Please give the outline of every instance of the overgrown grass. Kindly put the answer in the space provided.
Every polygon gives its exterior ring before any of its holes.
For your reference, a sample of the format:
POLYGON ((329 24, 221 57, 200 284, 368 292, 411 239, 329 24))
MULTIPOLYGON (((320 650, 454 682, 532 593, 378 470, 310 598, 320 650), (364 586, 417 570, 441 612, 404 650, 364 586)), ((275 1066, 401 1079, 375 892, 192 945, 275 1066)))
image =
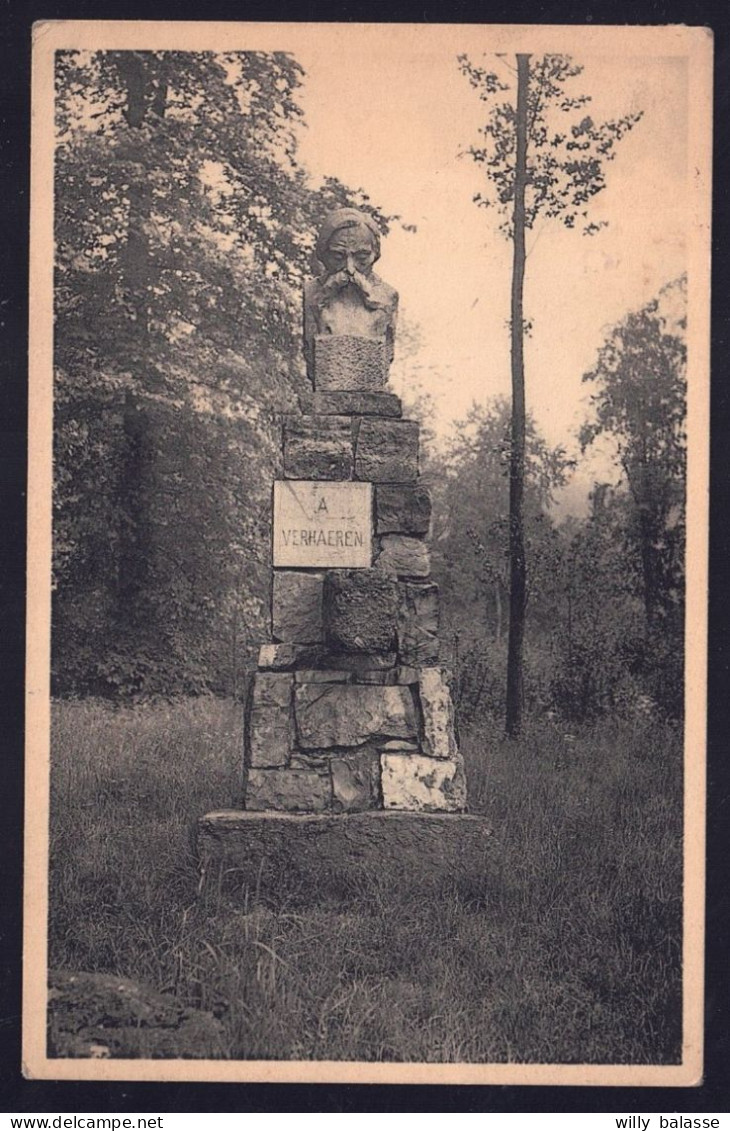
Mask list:
POLYGON ((236 705, 203 699, 171 705, 113 711, 93 702, 57 704, 54 711, 50 962, 55 967, 117 973, 176 994, 189 1004, 216 1012, 225 1025, 227 1055, 233 1058, 272 1058, 505 1062, 671 1063, 680 1059, 681 926, 681 735, 657 720, 608 721, 568 733, 556 722, 530 723, 519 742, 507 742, 489 719, 462 736, 473 810, 489 814, 495 829, 490 874, 476 879, 471 893, 446 893, 436 901, 393 899, 377 888, 340 909, 293 910, 198 898, 192 827, 203 811, 237 805, 240 790, 241 712, 236 705))

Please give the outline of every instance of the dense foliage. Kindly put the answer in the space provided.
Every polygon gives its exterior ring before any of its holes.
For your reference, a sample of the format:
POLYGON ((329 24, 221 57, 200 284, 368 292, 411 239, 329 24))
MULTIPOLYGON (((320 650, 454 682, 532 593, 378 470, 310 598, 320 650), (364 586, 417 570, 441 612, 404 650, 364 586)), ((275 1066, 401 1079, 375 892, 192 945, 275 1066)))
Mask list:
MULTIPOLYGON (((447 599, 445 611, 448 624, 466 638, 500 642, 505 634, 509 594, 508 530, 509 516, 510 403, 500 398, 486 405, 473 406, 466 419, 458 424, 444 454, 437 457, 428 472, 436 498, 434 529, 434 569, 447 599)), ((549 514, 555 493, 566 481, 570 464, 563 449, 551 449, 540 435, 531 417, 527 422, 525 514, 525 534, 531 566, 528 602, 538 624, 549 614, 554 578, 556 528, 549 514)))
MULTIPOLYGON (((525 468, 525 542, 529 581, 524 683, 525 702, 529 710, 557 711, 582 721, 609 712, 658 711, 675 718, 683 712, 685 489, 685 280, 680 279, 664 288, 657 298, 609 330, 594 368, 583 378, 594 386, 591 416, 577 437, 584 449, 601 435, 613 452, 613 474, 593 486, 587 516, 556 521, 552 501, 574 466, 562 449, 549 449, 528 416, 525 468)), ((462 715, 467 718, 486 709, 500 716, 504 708, 505 612, 509 604, 509 404, 499 400, 473 411, 457 425, 451 448, 433 460, 429 472, 437 498, 434 532, 434 571, 444 595, 444 635, 456 672, 456 690, 462 715)))
POLYGON ((620 575, 628 592, 642 604, 641 628, 634 647, 634 670, 639 672, 649 694, 670 714, 682 714, 685 613, 686 478, 686 280, 684 276, 663 288, 656 298, 612 327, 599 351, 595 367, 583 376, 595 389, 591 399, 594 415, 581 430, 580 439, 584 449, 600 436, 612 438, 624 491, 611 507, 618 530, 615 538, 622 550, 620 575))
MULTIPOLYGON (((307 270, 317 225, 329 207, 351 202, 372 212, 384 233, 392 220, 332 179, 315 192, 296 160, 300 67, 286 54, 66 53, 57 56, 56 283, 53 672, 55 693, 129 698, 213 691, 238 695, 255 646, 265 637, 269 579, 270 487, 278 456, 278 416, 294 407, 306 380, 298 346, 299 284, 307 270)), ((584 449, 600 436, 615 446, 615 475, 594 489, 587 517, 557 523, 552 503, 572 470, 564 450, 550 448, 526 415, 524 517, 528 615, 524 684, 527 707, 583 719, 646 702, 674 716, 681 714, 684 610, 685 348, 685 281, 679 280, 609 331, 589 374, 593 414, 578 437, 584 449)), ((500 401, 473 409, 446 450, 432 449, 425 471, 434 493, 433 574, 442 587, 445 657, 454 661, 460 714, 503 713, 507 622, 510 608, 509 537, 510 405, 500 401)), ((428 400, 410 406, 422 424, 422 440, 430 437, 428 400)))
POLYGON ((628 535, 641 564, 641 592, 648 624, 670 615, 684 600, 684 563, 686 446, 686 359, 685 326, 686 278, 665 287, 659 297, 628 316, 608 332, 594 368, 582 378, 596 387, 591 399, 595 417, 582 428, 581 443, 583 450, 605 433, 613 437, 630 500, 628 535))
POLYGON ((299 283, 308 269, 316 228, 327 210, 346 203, 367 209, 386 232, 388 224, 362 193, 351 193, 332 178, 315 192, 296 160, 301 67, 286 54, 159 52, 61 53, 57 55, 55 448, 54 683, 56 691, 121 695, 216 689, 237 692, 246 648, 263 633, 262 610, 267 602, 269 490, 277 456, 277 413, 294 407, 304 380, 297 337, 299 283))

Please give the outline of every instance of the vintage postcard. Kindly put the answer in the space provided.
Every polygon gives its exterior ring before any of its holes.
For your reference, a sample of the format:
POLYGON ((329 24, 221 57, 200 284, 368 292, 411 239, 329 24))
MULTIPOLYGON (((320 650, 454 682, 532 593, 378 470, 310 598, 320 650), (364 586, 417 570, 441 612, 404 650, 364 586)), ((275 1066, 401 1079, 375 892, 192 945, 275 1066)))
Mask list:
POLYGON ((698 1085, 702 1071, 712 33, 700 28, 69 21, 36 24, 33 55, 32 226, 24 1074, 41 1079, 698 1085))

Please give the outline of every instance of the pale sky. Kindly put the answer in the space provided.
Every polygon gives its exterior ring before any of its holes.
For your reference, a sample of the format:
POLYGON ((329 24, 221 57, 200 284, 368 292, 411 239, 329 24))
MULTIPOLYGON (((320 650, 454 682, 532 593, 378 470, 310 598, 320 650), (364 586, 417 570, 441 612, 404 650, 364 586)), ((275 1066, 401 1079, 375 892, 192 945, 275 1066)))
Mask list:
MULTIPOLYGON (((301 100, 308 127, 302 134, 300 156, 315 177, 333 174, 352 187, 362 186, 379 206, 418 226, 416 235, 393 227, 376 270, 400 292, 402 314, 419 328, 422 344, 417 355, 393 366, 392 383, 397 391, 420 388, 435 397, 438 433, 446 436, 453 421, 462 418, 472 402, 510 393, 508 330, 512 246, 497 230, 497 212, 476 207, 471 198, 483 183, 480 167, 458 153, 477 143, 486 108, 458 69, 454 49, 407 52, 401 39, 398 50, 370 52, 368 41, 302 47, 294 53, 307 72, 301 100)), ((588 390, 580 376, 592 365, 606 328, 656 295, 660 288, 685 270, 688 214, 687 143, 687 70, 684 58, 578 56, 573 60, 584 65, 584 74, 566 84, 566 91, 592 94, 593 102, 585 111, 599 120, 643 108, 644 117, 618 145, 616 159, 607 166, 607 187, 591 204, 591 218, 609 221, 609 227, 589 238, 549 220, 529 236, 524 314, 534 322, 533 336, 526 344, 526 403, 549 442, 575 448, 574 436, 585 416, 588 390)), ((600 453, 578 475, 563 505, 575 510, 601 468, 600 453)), ((496 57, 470 52, 467 35, 462 49, 483 66, 499 69, 496 57)))

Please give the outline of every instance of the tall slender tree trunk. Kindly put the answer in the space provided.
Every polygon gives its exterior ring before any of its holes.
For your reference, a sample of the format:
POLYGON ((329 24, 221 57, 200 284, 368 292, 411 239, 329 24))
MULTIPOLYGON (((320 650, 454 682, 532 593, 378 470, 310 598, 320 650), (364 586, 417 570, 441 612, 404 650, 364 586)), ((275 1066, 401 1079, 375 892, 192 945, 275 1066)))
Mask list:
POLYGON ((523 505, 524 490, 525 434, 524 344, 523 293, 525 266, 525 193, 527 174, 527 98, 529 79, 529 54, 517 54, 518 78, 516 113, 516 148, 513 226, 513 265, 511 299, 511 358, 512 402, 509 516, 510 592, 506 707, 506 733, 513 737, 520 732, 522 718, 523 650, 526 603, 526 572, 523 505))
POLYGON ((657 619, 659 585, 658 580, 658 557, 655 547, 657 532, 646 504, 640 504, 638 520, 640 548, 642 568, 642 583, 645 618, 647 628, 650 633, 657 619))
MULTIPOLYGON (((152 362, 150 312, 150 288, 153 282, 148 229, 152 207, 152 187, 144 179, 131 188, 126 244, 120 257, 123 290, 135 328, 136 354, 133 364, 138 385, 132 385, 124 391, 122 410, 125 455, 122 488, 125 504, 120 540, 117 598, 119 619, 124 628, 138 633, 142 627, 150 627, 148 596, 153 536, 153 525, 149 502, 154 473, 150 427, 143 391, 151 376, 152 362)), ((124 119, 133 130, 142 129, 152 116, 164 118, 168 86, 156 72, 153 55, 141 52, 120 52, 115 59, 124 92, 124 119)))

